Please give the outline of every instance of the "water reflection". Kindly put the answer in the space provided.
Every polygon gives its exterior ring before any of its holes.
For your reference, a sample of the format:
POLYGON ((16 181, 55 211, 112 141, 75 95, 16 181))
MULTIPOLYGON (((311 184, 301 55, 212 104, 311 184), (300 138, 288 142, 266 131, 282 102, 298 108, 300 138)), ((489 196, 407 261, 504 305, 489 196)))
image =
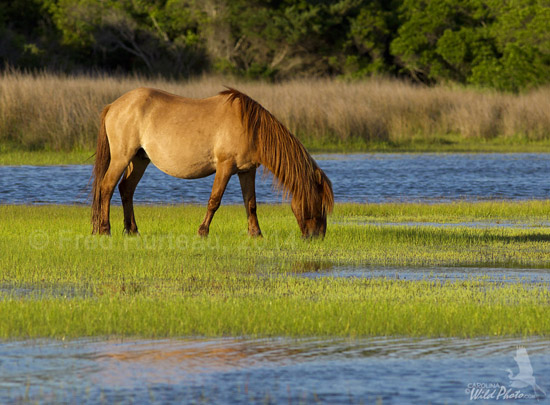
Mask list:
MULTIPOLYGON (((332 180, 336 201, 371 202, 400 201, 446 202, 459 199, 468 200, 509 199, 513 200, 546 199, 550 196, 550 182, 547 177, 550 170, 550 154, 357 154, 353 155, 325 155, 317 156, 318 163, 332 180)), ((90 187, 91 166, 87 165, 34 167, 30 166, 0 166, 0 204, 87 204, 90 187)), ((135 199, 136 203, 170 204, 193 203, 206 204, 211 190, 213 176, 204 179, 188 180, 174 179, 150 165, 136 191, 135 199)), ((271 180, 258 175, 257 182, 257 198, 260 203, 281 203, 281 195, 272 189, 271 180)), ((225 204, 242 204, 242 198, 238 180, 233 175, 223 199, 225 204)), ((116 191, 113 202, 120 205, 120 198, 116 191)))
POLYGON ((471 280, 480 280, 498 283, 515 283, 519 282, 531 284, 540 283, 550 283, 550 269, 510 268, 478 267, 395 267, 373 266, 334 266, 328 268, 309 271, 297 271, 296 274, 308 278, 333 277, 354 278, 380 278, 415 281, 422 280, 430 281, 453 282, 471 280))
POLYGON ((336 221, 335 224, 340 225, 369 225, 385 227, 398 227, 402 226, 411 227, 425 227, 448 228, 463 228, 486 229, 502 228, 507 229, 530 229, 534 230, 550 228, 550 222, 542 222, 532 223, 505 221, 476 221, 451 223, 447 222, 428 222, 424 221, 384 222, 376 220, 369 220, 366 218, 360 218, 350 217, 343 221, 336 221))
POLYGON ((550 385, 546 378, 550 373, 550 349, 548 340, 541 338, 417 339, 409 338, 329 339, 253 339, 222 338, 210 339, 107 341, 82 340, 71 342, 48 341, 8 342, 0 346, 0 402, 14 402, 18 399, 41 400, 52 398, 62 402, 130 402, 175 403, 201 401, 210 403, 232 399, 232 403, 247 403, 312 402, 347 403, 372 402, 379 398, 385 403, 465 403, 470 400, 465 391, 470 383, 509 385, 506 367, 518 372, 514 357, 516 346, 521 345, 527 348, 534 374, 540 386, 548 392, 550 385))

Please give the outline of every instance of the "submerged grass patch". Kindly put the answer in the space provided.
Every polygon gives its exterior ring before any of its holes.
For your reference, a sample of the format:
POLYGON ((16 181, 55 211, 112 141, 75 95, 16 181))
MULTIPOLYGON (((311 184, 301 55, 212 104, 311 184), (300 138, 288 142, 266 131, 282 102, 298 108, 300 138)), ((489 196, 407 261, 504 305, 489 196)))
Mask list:
POLYGON ((0 304, 5 317, 0 329, 0 337, 72 337, 102 335, 121 335, 159 337, 193 335, 216 336, 370 336, 375 335, 442 336, 549 335, 550 331, 550 293, 547 286, 528 287, 520 285, 493 285, 481 282, 469 282, 441 284, 434 282, 410 282, 383 280, 324 279, 316 281, 302 279, 274 277, 260 280, 247 279, 244 283, 233 285, 231 278, 220 277, 207 288, 196 287, 189 283, 182 283, 181 291, 149 293, 141 292, 98 296, 94 299, 78 299, 69 300, 48 298, 33 300, 4 299, 0 304))
POLYGON ((201 206, 136 207, 136 216, 142 237, 123 237, 122 232, 122 208, 114 206, 112 216, 113 237, 90 236, 89 208, 76 206, 0 206, 0 337, 7 338, 119 335, 146 336, 219 335, 300 336, 312 335, 335 336, 394 335, 421 336, 550 335, 550 286, 543 284, 497 283, 480 280, 450 283, 372 279, 302 279, 298 273, 337 266, 470 266, 550 268, 550 229, 450 227, 423 226, 422 222, 452 223, 483 220, 550 221, 548 202, 420 204, 338 204, 329 220, 327 236, 324 241, 303 241, 288 205, 260 206, 258 213, 264 239, 250 239, 247 235, 244 207, 222 205, 214 220, 209 238, 204 240, 195 235, 205 209, 201 206), (413 222, 419 225, 383 226, 375 222, 413 222))

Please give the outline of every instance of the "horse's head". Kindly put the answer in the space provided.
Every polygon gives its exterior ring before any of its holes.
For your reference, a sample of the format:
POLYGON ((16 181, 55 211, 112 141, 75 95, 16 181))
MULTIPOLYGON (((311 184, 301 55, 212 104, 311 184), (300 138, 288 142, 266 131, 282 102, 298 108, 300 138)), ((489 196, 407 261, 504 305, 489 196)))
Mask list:
POLYGON ((331 182, 322 170, 317 168, 315 171, 315 183, 312 192, 309 194, 294 195, 291 202, 291 207, 304 238, 309 238, 324 237, 326 232, 327 224, 327 214, 332 211, 334 200, 331 182))

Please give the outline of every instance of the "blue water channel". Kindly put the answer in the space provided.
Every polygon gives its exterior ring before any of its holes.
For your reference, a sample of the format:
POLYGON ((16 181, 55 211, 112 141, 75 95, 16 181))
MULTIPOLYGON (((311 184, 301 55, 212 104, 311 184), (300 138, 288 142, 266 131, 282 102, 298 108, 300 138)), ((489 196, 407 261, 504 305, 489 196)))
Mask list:
MULTIPOLYGON (((443 202, 459 200, 485 200, 500 199, 513 200, 546 199, 550 197, 550 154, 513 154, 379 154, 323 155, 316 156, 317 161, 332 181, 336 202, 385 202, 396 201, 419 202, 443 202)), ((89 202, 91 165, 73 165, 69 166, 0 166, 0 204, 85 204, 89 202)), ((150 165, 136 191, 135 202, 150 204, 206 204, 211 190, 213 176, 202 179, 190 180, 177 179, 167 175, 150 165)), ((272 179, 257 173, 257 198, 259 203, 278 203, 282 201, 281 194, 273 190, 272 179)), ((222 200, 226 204, 240 204, 242 200, 238 178, 234 175, 222 200)), ((115 192, 114 202, 120 204, 119 192, 115 192)))
POLYGON ((268 339, 219 338, 215 339, 130 340, 93 340, 85 339, 68 342, 45 340, 29 342, 13 342, 0 345, 0 403, 97 403, 144 404, 149 403, 280 404, 318 403, 329 404, 440 404, 505 403, 532 404, 547 403, 550 392, 550 344, 547 339, 535 338, 420 339, 407 338, 325 339, 318 338, 300 339, 284 338, 268 339), (518 347, 523 347, 532 369, 532 381, 536 386, 514 387, 514 378, 522 374, 518 364, 518 347))

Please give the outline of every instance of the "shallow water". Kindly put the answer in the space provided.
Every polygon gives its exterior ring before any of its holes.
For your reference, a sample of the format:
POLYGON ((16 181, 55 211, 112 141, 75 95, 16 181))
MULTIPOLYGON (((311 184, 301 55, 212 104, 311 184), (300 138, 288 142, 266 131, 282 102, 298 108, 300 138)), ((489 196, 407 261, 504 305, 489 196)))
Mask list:
MULTIPOLYGON (((508 368, 514 377, 520 371, 514 358, 518 344, 526 348, 536 382, 541 389, 550 394, 550 342, 541 338, 422 339, 406 338, 330 339, 248 339, 220 338, 210 339, 104 341, 82 340, 67 342, 44 340, 3 343, 0 347, 0 402, 35 401, 43 403, 244 403, 370 403, 381 401, 385 404, 412 403, 470 403, 471 388, 493 391, 502 396, 485 403, 503 402, 503 392, 511 389, 508 368)), ((534 398, 533 388, 528 387, 519 389, 522 394, 530 397, 518 403, 544 403, 543 395, 538 391, 539 401, 534 398)))
POLYGON ((301 276, 309 278, 331 277, 356 278, 382 278, 415 281, 419 280, 449 282, 472 280, 480 280, 499 283, 550 283, 550 269, 508 268, 473 267, 380 267, 358 266, 331 266, 323 263, 318 269, 295 273, 301 276))
POLYGON ((338 221, 334 224, 345 225, 369 225, 387 227, 398 227, 402 226, 411 227, 425 227, 448 228, 463 228, 486 229, 502 228, 509 229, 531 229, 533 230, 550 228, 550 222, 544 221, 533 222, 531 223, 507 221, 481 221, 459 222, 428 222, 424 221, 386 222, 375 220, 366 220, 363 218, 358 219, 352 218, 346 218, 346 221, 338 221))
POLYGON ((0 284, 0 300, 7 298, 13 299, 22 298, 40 299, 45 298, 62 298, 66 299, 79 298, 89 298, 93 296, 93 287, 91 286, 78 284, 68 284, 60 285, 52 283, 14 283, 4 282, 0 284))
MULTIPOLYGON (((342 155, 316 155, 317 162, 326 172, 333 183, 336 201, 370 202, 403 201, 435 202, 439 201, 505 199, 515 200, 546 199, 550 196, 550 154, 364 154, 342 155)), ((0 166, 0 204, 87 204, 90 187, 91 165, 74 166, 0 166)), ((137 203, 169 204, 190 203, 206 204, 211 190, 213 176, 204 179, 182 180, 166 175, 150 164, 134 196, 137 203)), ((257 198, 260 203, 276 203, 281 201, 281 195, 273 191, 270 179, 264 179, 257 174, 257 198)), ((223 199, 223 203, 240 204, 242 200, 238 179, 233 175, 223 199)), ((119 205, 120 199, 117 191, 113 201, 119 205)))

